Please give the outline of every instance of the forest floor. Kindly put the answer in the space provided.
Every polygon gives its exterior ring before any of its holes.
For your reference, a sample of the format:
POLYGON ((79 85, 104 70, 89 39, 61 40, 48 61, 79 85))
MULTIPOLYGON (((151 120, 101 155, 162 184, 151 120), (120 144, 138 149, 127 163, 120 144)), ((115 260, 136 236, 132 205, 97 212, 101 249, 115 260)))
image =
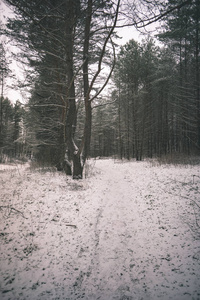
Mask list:
POLYGON ((123 162, 109 159, 88 161, 86 168, 87 179, 76 181, 50 168, 30 168, 30 164, 0 165, 0 300, 47 300, 65 299, 118 300, 144 300, 167 299, 180 300, 200 299, 200 165, 160 165, 155 161, 133 162, 123 162))

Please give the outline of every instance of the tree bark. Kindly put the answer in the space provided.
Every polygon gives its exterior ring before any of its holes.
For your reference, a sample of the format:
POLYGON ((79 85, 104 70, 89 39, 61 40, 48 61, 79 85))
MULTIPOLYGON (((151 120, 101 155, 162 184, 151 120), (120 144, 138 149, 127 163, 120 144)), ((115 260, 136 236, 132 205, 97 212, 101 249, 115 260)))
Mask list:
POLYGON ((88 0, 87 14, 86 18, 85 27, 85 37, 84 41, 83 58, 83 75, 84 91, 85 115, 84 139, 83 160, 84 164, 87 158, 90 154, 91 133, 92 123, 92 111, 90 98, 90 94, 88 93, 89 89, 88 65, 89 61, 89 52, 90 32, 92 16, 92 0, 88 0))
POLYGON ((66 25, 65 23, 66 29, 66 60, 67 86, 68 84, 67 91, 67 95, 66 99, 67 103, 66 130, 66 140, 67 146, 69 150, 72 154, 73 164, 73 175, 72 173, 74 179, 82 179, 82 167, 80 158, 80 154, 76 145, 74 141, 74 136, 76 124, 76 116, 77 112, 76 109, 75 96, 74 73, 73 55, 74 37, 74 31, 76 20, 76 7, 77 3, 73 0, 67 0, 66 3, 66 25))
POLYGON ((197 146, 199 150, 200 148, 200 85, 199 80, 200 82, 199 65, 200 67, 199 60, 199 28, 200 10, 200 5, 199 0, 196 0, 195 5, 196 3, 196 18, 195 23, 196 26, 195 31, 196 29, 195 36, 195 41, 196 47, 195 52, 196 68, 195 72, 196 86, 196 93, 197 111, 197 146))

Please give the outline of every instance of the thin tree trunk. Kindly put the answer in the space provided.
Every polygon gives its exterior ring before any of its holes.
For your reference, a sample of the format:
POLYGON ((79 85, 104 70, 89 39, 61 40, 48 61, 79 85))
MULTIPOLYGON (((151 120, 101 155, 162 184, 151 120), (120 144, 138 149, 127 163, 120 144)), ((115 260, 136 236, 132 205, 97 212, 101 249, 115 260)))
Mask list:
POLYGON ((91 133, 92 123, 92 111, 90 98, 90 94, 88 93, 89 89, 88 65, 89 61, 89 46, 90 38, 89 40, 90 35, 90 31, 92 15, 92 0, 88 0, 87 14, 85 26, 85 37, 84 41, 83 58, 83 72, 84 92, 85 113, 86 114, 85 118, 84 137, 83 162, 84 162, 90 154, 91 133))
POLYGON ((73 50, 74 30, 75 22, 76 14, 75 16, 76 6, 76 2, 72 0, 67 0, 66 3, 66 51, 67 73, 67 84, 68 82, 67 94, 68 108, 66 120, 66 138, 67 146, 69 150, 72 154, 73 164, 73 179, 82 179, 82 167, 80 158, 80 154, 76 145, 74 141, 74 137, 77 111, 76 112, 75 94, 74 75, 73 54, 73 50))
POLYGON ((0 147, 2 147, 3 141, 2 133, 3 121, 3 102, 4 86, 4 76, 3 71, 2 69, 2 73, 1 88, 0 104, 0 147))
POLYGON ((195 39, 196 47, 195 51, 196 65, 196 92, 197 110, 197 145, 200 150, 200 83, 199 64, 199 27, 200 9, 200 7, 199 0, 196 0, 196 41, 195 39))
POLYGON ((120 81, 119 83, 118 98, 118 128, 119 144, 119 149, 120 159, 124 158, 123 157, 122 141, 121 123, 121 96, 120 85, 120 81))

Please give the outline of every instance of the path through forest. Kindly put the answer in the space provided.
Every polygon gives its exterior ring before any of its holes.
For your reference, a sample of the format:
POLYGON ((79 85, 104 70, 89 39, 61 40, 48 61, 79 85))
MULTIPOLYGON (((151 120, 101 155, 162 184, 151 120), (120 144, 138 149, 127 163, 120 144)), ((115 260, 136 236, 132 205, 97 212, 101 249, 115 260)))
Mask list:
POLYGON ((32 170, 28 167, 20 167, 0 171, 0 177, 2 186, 1 195, 1 225, 0 229, 1 247, 1 299, 68 299, 72 300, 79 299, 104 300, 115 299, 119 300, 132 299, 166 299, 181 300, 200 299, 200 233, 197 225, 199 213, 200 166, 161 166, 154 162, 123 162, 108 160, 89 161, 89 177, 81 181, 66 180, 66 175, 49 170, 32 170))

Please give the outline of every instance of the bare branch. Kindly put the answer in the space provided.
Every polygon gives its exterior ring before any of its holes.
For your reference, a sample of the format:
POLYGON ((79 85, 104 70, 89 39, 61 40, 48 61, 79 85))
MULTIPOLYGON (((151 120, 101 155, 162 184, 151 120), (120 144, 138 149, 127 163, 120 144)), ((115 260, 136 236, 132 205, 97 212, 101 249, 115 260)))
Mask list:
POLYGON ((113 49, 113 54, 114 58, 112 67, 108 76, 105 82, 101 88, 90 100, 92 102, 95 98, 99 97, 98 96, 103 90, 106 86, 109 80, 110 79, 114 69, 116 62, 116 56, 114 44, 112 41, 112 38, 111 41, 113 49))
POLYGON ((87 93, 87 97, 89 98, 90 93, 97 78, 101 71, 101 68, 102 62, 105 52, 106 47, 109 40, 110 39, 113 32, 116 26, 117 21, 119 12, 120 0, 118 0, 116 11, 115 19, 112 27, 111 28, 111 29, 106 39, 105 40, 101 54, 99 60, 98 69, 91 82, 87 93))
POLYGON ((173 7, 162 13, 162 12, 146 19, 144 19, 140 17, 139 20, 140 21, 136 21, 129 23, 115 26, 117 27, 115 28, 121 28, 133 26, 136 26, 136 28, 143 28, 162 19, 164 17, 174 11, 180 9, 186 5, 191 4, 192 2, 192 0, 187 0, 182 3, 173 7))

